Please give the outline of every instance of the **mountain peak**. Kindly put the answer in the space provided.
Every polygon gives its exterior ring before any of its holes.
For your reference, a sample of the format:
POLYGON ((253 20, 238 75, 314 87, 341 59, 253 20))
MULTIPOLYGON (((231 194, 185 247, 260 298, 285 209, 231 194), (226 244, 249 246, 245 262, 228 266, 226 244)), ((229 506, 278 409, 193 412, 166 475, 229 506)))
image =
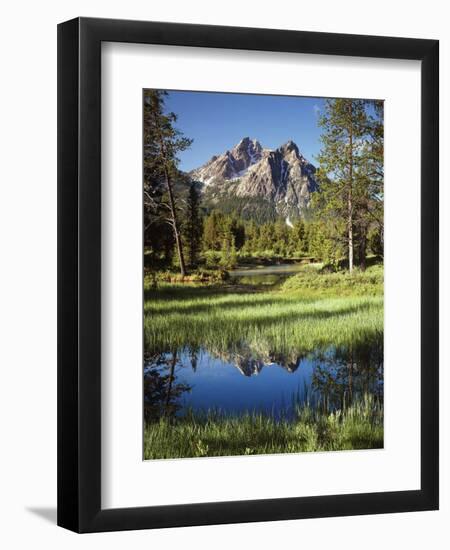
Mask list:
POLYGON ((248 137, 243 137, 236 146, 247 145, 251 143, 254 144, 258 144, 260 143, 256 140, 258 139, 251 139, 251 138, 247 136, 248 137))
POLYGON ((224 200, 227 195, 242 198, 244 202, 250 198, 268 200, 278 214, 297 214, 309 204, 310 195, 317 187, 314 175, 315 169, 301 154, 297 145, 293 140, 289 140, 275 150, 264 149, 258 140, 245 136, 232 148, 221 155, 215 156, 208 162, 197 169, 192 171, 191 175, 203 183, 203 190, 213 201, 224 200))
POLYGON ((250 139, 249 137, 245 137, 240 140, 238 144, 236 144, 232 151, 238 154, 241 152, 246 152, 250 156, 254 156, 262 151, 262 147, 260 143, 255 139, 250 139))
POLYGON ((299 149, 297 145, 294 141, 290 140, 287 141, 287 142, 280 147, 280 149, 284 154, 288 153, 295 152, 297 157, 300 157, 299 149))
POLYGON ((249 137, 243 137, 239 142, 237 145, 238 146, 245 144, 247 144, 251 141, 249 137))

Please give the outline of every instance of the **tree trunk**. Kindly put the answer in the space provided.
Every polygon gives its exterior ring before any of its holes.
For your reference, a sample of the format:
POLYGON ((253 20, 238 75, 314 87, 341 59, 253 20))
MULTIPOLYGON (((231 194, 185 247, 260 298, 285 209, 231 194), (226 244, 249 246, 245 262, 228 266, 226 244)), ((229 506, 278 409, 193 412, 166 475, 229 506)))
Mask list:
POLYGON ((171 396, 172 386, 174 378, 174 373, 177 360, 177 353, 175 350, 172 355, 172 359, 170 367, 170 372, 167 391, 166 396, 164 413, 166 416, 168 415, 171 396))
POLYGON ((353 351, 351 348, 350 355, 350 360, 348 364, 348 381, 349 397, 349 401, 348 405, 350 406, 352 404, 353 398, 353 370, 354 362, 353 351))
POLYGON ((157 119, 156 114, 154 114, 155 126, 158 129, 159 135, 160 148, 164 173, 166 184, 168 190, 173 229, 176 243, 180 266, 181 275, 184 277, 186 274, 186 270, 182 247, 181 238, 177 220, 175 202, 173 194, 170 176, 167 164, 168 159, 167 158, 166 149, 160 126, 157 119))
POLYGON ((349 113, 350 117, 349 124, 349 179, 348 184, 347 207, 347 212, 348 220, 347 218, 348 230, 348 246, 349 268, 350 274, 353 270, 353 195, 352 197, 353 189, 353 139, 352 102, 350 99, 349 108, 349 113))
POLYGON ((350 187, 348 195, 348 252, 349 268, 349 272, 352 273, 353 269, 353 227, 352 204, 352 192, 350 187))
POLYGON ((360 241, 359 252, 360 266, 361 270, 365 271, 366 269, 366 257, 367 241, 367 237, 366 233, 367 233, 366 227, 367 226, 363 225, 361 231, 360 241))
POLYGON ((171 180, 166 167, 164 167, 165 176, 166 184, 168 191, 173 230, 175 238, 177 250, 180 266, 180 271, 182 276, 186 276, 186 270, 185 263, 182 246, 181 238, 178 226, 175 203, 173 195, 172 188, 171 180))

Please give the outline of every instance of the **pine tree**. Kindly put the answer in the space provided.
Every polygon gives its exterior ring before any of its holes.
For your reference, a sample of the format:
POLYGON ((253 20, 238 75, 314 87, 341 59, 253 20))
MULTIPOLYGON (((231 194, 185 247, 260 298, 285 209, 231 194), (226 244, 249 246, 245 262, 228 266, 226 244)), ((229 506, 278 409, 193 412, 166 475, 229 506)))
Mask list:
POLYGON ((354 181, 356 201, 355 206, 355 217, 354 221, 356 237, 358 244, 357 256, 359 265, 363 271, 366 267, 366 256, 369 239, 369 233, 372 237, 375 233, 382 242, 383 228, 384 192, 384 148, 383 101, 364 100, 366 115, 366 132, 361 142, 358 159, 358 169, 354 181))
POLYGON ((164 102, 167 92, 156 90, 145 90, 144 96, 144 208, 152 208, 153 194, 154 188, 164 186, 168 197, 168 204, 161 200, 157 206, 165 209, 167 213, 165 220, 172 228, 177 251, 181 274, 186 275, 186 269, 177 210, 176 198, 174 194, 174 182, 179 174, 177 167, 178 161, 176 155, 190 146, 192 142, 173 126, 177 119, 175 113, 164 113, 164 102))
POLYGON ((360 194, 361 173, 363 137, 367 134, 368 122, 364 101, 348 99, 333 99, 326 102, 325 113, 318 122, 323 129, 321 138, 323 146, 318 158, 321 167, 316 174, 319 181, 319 192, 315 198, 314 205, 320 214, 327 222, 330 233, 336 240, 336 246, 340 242, 345 234, 349 271, 352 272, 354 264, 354 237, 355 221, 359 204, 360 194))
POLYGON ((206 218, 204 223, 203 230, 203 245, 205 251, 210 250, 220 250, 221 244, 221 235, 220 231, 221 219, 221 215, 219 211, 213 210, 206 218))
POLYGON ((294 226, 291 230, 289 237, 290 243, 290 248, 293 254, 297 255, 300 254, 300 255, 305 254, 307 250, 306 235, 306 229, 304 220, 301 218, 299 218, 295 221, 294 226))
POLYGON ((231 246, 230 239, 225 236, 224 235, 222 242, 221 253, 220 262, 219 262, 221 267, 225 268, 225 269, 229 267, 230 256, 231 246))
POLYGON ((202 222, 200 214, 200 198, 195 184, 193 181, 190 186, 186 202, 186 208, 184 228, 185 239, 188 251, 188 257, 190 267, 197 265, 201 245, 202 229, 202 222))
POLYGON ((238 260, 237 252, 235 242, 235 238, 232 234, 231 239, 231 243, 230 247, 229 256, 228 267, 231 269, 237 266, 238 260))
POLYGON ((384 105, 383 101, 377 100, 366 101, 367 108, 371 108, 372 112, 369 118, 368 134, 369 138, 367 143, 366 154, 366 170, 368 178, 368 195, 367 214, 369 231, 371 231, 373 240, 378 242, 377 252, 383 254, 384 214, 384 105))

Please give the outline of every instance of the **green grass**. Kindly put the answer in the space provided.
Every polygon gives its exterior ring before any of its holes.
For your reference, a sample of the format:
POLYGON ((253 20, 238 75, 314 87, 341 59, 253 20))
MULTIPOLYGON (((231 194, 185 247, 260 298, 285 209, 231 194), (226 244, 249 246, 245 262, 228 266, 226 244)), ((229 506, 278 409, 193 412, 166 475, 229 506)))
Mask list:
POLYGON ((237 417, 227 417, 212 413, 201 415, 189 414, 185 417, 172 420, 163 418, 159 422, 146 424, 144 434, 144 458, 149 459, 266 454, 383 448, 383 408, 368 396, 362 401, 347 408, 345 412, 339 411, 328 413, 306 406, 298 409, 296 418, 292 421, 277 421, 270 416, 259 414, 248 414, 237 417))
POLYGON ((334 273, 326 273, 320 271, 320 264, 305 265, 301 272, 287 279, 282 286, 283 290, 288 291, 301 291, 322 296, 337 294, 341 297, 344 296, 375 296, 383 294, 383 265, 375 265, 369 268, 365 271, 356 270, 351 274, 346 271, 342 271, 334 273))
POLYGON ((318 347, 356 345, 378 338, 383 335, 383 317, 382 268, 375 266, 363 273, 345 274, 338 273, 324 274, 310 268, 286 280, 280 288, 256 290, 252 287, 234 287, 229 285, 163 284, 153 291, 150 282, 146 282, 144 333, 146 350, 171 350, 187 346, 195 348, 203 347, 222 352, 237 349, 244 344, 258 350, 274 349, 281 353, 288 353, 294 350, 299 353, 312 351, 318 347))

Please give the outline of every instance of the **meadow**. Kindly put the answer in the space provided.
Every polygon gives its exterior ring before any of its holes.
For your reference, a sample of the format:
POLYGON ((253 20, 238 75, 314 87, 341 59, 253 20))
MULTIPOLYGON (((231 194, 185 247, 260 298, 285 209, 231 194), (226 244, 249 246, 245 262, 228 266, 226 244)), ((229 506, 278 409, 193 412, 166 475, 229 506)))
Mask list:
MULTIPOLYGON (((329 273, 321 269, 321 265, 306 265, 297 274, 284 279, 275 285, 243 284, 239 281, 196 282, 193 276, 189 282, 159 282, 156 287, 153 279, 145 278, 145 295, 144 340, 147 357, 155 352, 203 348, 218 357, 229 357, 234 353, 242 353, 242 349, 251 350, 252 357, 273 357, 274 351, 278 354, 307 354, 330 348, 356 349, 374 342, 383 342, 383 265, 374 265, 363 271, 329 273)), ((282 419, 257 411, 231 416, 213 410, 201 411, 186 410, 182 415, 163 415, 146 423, 144 433, 144 455, 145 459, 333 450, 379 448, 383 446, 383 402, 370 395, 360 395, 359 399, 340 407, 324 405, 321 401, 297 403, 293 417, 282 419)))
POLYGON ((163 283, 156 289, 152 289, 150 278, 145 281, 144 334, 146 349, 172 349, 187 346, 196 347, 201 346, 226 350, 240 345, 243 341, 253 346, 275 348, 281 352, 288 352, 294 348, 299 352, 306 352, 328 345, 338 346, 363 343, 383 333, 383 267, 377 264, 364 272, 346 273, 320 273, 309 266, 299 273, 275 288, 224 283, 207 285, 194 283, 175 284, 163 283))

